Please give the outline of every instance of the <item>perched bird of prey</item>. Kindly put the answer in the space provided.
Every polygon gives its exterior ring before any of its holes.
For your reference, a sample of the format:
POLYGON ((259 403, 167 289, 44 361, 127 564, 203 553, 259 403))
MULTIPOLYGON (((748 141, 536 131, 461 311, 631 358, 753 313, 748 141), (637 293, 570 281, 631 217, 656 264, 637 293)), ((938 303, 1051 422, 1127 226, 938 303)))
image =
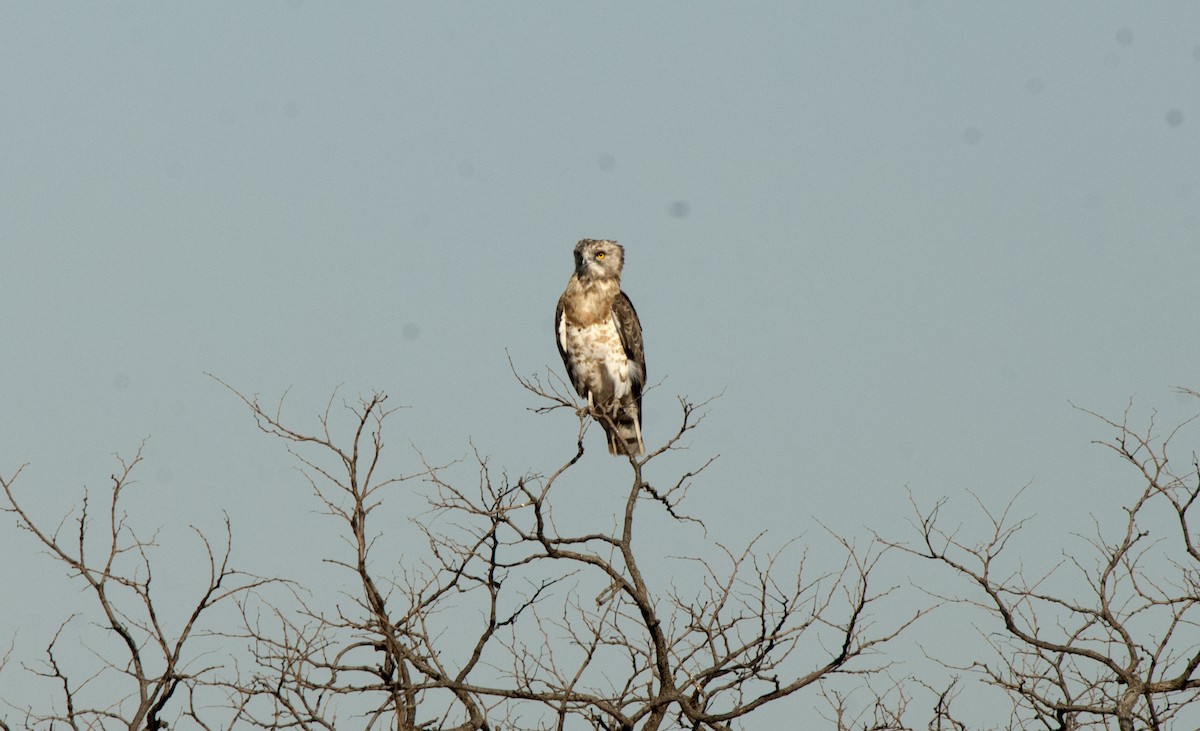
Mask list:
POLYGON ((642 330, 634 306, 619 286, 625 250, 614 241, 583 239, 574 248, 575 271, 558 303, 555 321, 557 344, 570 380, 580 395, 586 397, 592 415, 606 431, 610 453, 614 455, 637 455, 645 452, 641 428, 641 404, 646 375, 642 330))

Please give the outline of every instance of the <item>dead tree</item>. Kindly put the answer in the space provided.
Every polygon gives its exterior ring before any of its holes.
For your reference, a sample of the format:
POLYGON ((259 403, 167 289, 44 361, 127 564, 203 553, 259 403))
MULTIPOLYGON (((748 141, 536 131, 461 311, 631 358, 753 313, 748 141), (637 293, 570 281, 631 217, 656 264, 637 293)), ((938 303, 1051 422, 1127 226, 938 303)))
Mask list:
MULTIPOLYGON (((330 399, 313 435, 285 426, 281 403, 270 412, 259 401, 234 391, 249 407, 261 430, 286 442, 297 459, 317 501, 337 521, 349 554, 328 559, 345 570, 353 582, 340 591, 351 605, 334 605, 295 589, 289 606, 277 596, 243 601, 244 639, 248 640, 259 667, 230 686, 244 698, 239 705, 239 720, 261 728, 336 729, 345 727, 411 729, 486 729, 489 704, 470 689, 464 679, 480 661, 478 651, 458 668, 447 666, 430 623, 460 595, 486 590, 486 581, 465 571, 468 559, 434 566, 422 560, 409 560, 399 575, 377 573, 373 550, 380 533, 372 519, 394 486, 429 473, 425 468, 412 475, 384 476, 379 473, 385 421, 394 412, 385 406, 386 396, 377 393, 335 411, 336 398, 330 399), (334 421, 346 415, 349 435, 339 443, 334 421)), ((481 649, 490 640, 485 632, 475 640, 481 649)), ((404 525, 391 525, 388 530, 404 530, 404 525)))
POLYGON ((167 597, 157 588, 154 554, 158 546, 157 533, 145 538, 129 522, 124 507, 134 483, 131 475, 142 460, 141 447, 131 461, 119 460, 119 469, 113 476, 99 515, 93 515, 90 495, 85 491, 79 508, 56 522, 33 516, 18 497, 15 484, 23 468, 8 478, 0 477, 5 512, 15 515, 18 524, 84 589, 88 601, 64 620, 46 646, 44 661, 24 667, 55 686, 58 700, 55 708, 40 709, 7 700, 24 715, 25 728, 122 729, 133 731, 158 731, 202 709, 206 714, 225 702, 224 695, 208 694, 225 660, 212 655, 204 640, 214 608, 269 582, 230 568, 231 532, 226 517, 224 541, 216 546, 195 526, 191 527, 201 546, 208 571, 196 572, 196 588, 182 615, 164 608, 174 606, 178 597, 167 597), (61 645, 80 623, 92 656, 61 645))
POLYGON ((311 433, 288 426, 280 408, 267 409, 255 398, 242 396, 263 431, 285 441, 300 460, 321 505, 337 520, 350 552, 336 563, 346 569, 354 605, 331 611, 311 607, 300 593, 294 608, 245 606, 245 630, 260 667, 238 685, 245 695, 240 719, 264 728, 520 729, 730 729, 755 712, 841 672, 875 672, 872 653, 911 624, 917 616, 892 618, 879 628, 875 605, 888 594, 870 581, 885 550, 878 542, 862 547, 834 536, 842 560, 819 569, 796 542, 765 552, 763 536, 736 550, 704 542, 703 522, 683 512, 688 487, 712 460, 700 463, 667 485, 650 485, 644 467, 675 449, 703 417, 703 409, 683 400, 681 427, 667 443, 641 458, 629 457, 629 482, 613 503, 611 530, 561 531, 554 510, 561 484, 582 459, 589 414, 557 390, 523 379, 522 383, 542 401, 535 411, 573 410, 579 420, 574 452, 552 470, 511 477, 474 453, 477 479, 465 484, 452 468, 424 463, 411 474, 387 478, 378 471, 388 410, 380 393, 344 405, 347 429, 341 437, 332 400, 311 433), (383 532, 404 529, 371 521, 383 501, 397 497, 387 489, 410 480, 423 480, 428 508, 409 523, 422 534, 429 553, 422 559, 379 556, 375 542, 383 532), (696 547, 677 562, 692 578, 688 586, 654 583, 637 548, 641 515, 656 509, 696 547), (391 573, 378 567, 388 562, 402 566, 391 573))
POLYGON ((914 505, 919 539, 904 549, 947 568, 972 587, 942 598, 946 601, 987 613, 994 619, 986 637, 994 652, 994 659, 976 661, 967 668, 1008 694, 1014 705, 1013 727, 1070 730, 1095 728, 1140 729, 1196 728, 1200 721, 1200 672, 1200 552, 1196 507, 1200 492, 1200 472, 1195 451, 1175 461, 1173 444, 1186 422, 1160 435, 1153 417, 1143 429, 1129 425, 1129 408, 1119 421, 1097 416, 1114 434, 1110 439, 1098 442, 1135 470, 1139 486, 1124 508, 1119 528, 1103 530, 1097 522, 1090 537, 1076 536, 1077 545, 1063 545, 1060 562, 1048 571, 1028 576, 1014 553, 1030 518, 1014 518, 1014 501, 997 512, 980 505, 990 529, 976 540, 959 527, 949 528, 943 515, 944 501, 924 510, 914 505))

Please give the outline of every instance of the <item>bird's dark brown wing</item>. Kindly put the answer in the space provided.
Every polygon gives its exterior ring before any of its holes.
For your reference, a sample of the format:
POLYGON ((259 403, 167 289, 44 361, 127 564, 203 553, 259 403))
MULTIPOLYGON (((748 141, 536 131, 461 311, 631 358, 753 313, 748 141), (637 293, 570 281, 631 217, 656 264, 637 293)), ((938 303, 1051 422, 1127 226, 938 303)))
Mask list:
POLYGON ((613 302, 612 308, 617 327, 624 350, 630 361, 637 364, 639 372, 635 378, 631 379, 631 383, 640 414, 643 385, 646 381, 646 367, 642 329, 636 311, 629 298, 624 292, 620 292, 613 302))
POLYGON ((572 362, 567 353, 564 347, 562 329, 561 331, 564 314, 564 308, 561 297, 557 305, 554 323, 555 341, 570 382, 578 390, 576 375, 572 366, 572 362))

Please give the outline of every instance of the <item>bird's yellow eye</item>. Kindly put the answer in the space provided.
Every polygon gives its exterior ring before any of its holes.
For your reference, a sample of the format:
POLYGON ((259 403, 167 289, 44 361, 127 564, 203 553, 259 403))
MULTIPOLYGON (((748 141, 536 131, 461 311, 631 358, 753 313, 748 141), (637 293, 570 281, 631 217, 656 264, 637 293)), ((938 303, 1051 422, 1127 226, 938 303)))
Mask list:
POLYGON ((606 256, 605 255, 602 251, 601 253, 597 253, 596 258, 598 259, 602 259, 606 256))

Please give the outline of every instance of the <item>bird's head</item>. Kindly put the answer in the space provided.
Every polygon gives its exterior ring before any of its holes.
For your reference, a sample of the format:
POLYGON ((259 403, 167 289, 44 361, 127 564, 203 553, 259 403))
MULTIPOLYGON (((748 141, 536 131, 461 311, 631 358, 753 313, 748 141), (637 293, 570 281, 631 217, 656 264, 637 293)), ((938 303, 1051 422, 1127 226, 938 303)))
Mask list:
POLYGON ((611 240, 603 240, 583 239, 575 246, 574 253, 576 274, 581 280, 612 278, 619 278, 623 265, 623 247, 611 240))

